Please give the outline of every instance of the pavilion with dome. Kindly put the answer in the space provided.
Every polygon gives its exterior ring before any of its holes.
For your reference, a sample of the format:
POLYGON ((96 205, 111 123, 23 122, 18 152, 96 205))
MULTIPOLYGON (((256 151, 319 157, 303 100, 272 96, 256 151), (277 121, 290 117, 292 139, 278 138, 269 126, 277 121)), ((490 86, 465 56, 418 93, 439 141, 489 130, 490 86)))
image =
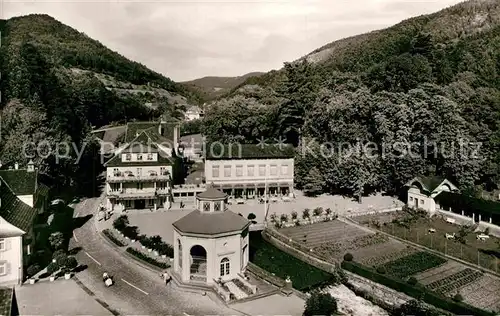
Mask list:
POLYGON ((196 209, 172 224, 174 229, 174 271, 184 283, 203 283, 211 286, 219 280, 228 281, 233 279, 245 270, 249 260, 249 230, 250 222, 243 217, 227 209, 227 203, 228 195, 208 185, 206 190, 196 196, 196 209))

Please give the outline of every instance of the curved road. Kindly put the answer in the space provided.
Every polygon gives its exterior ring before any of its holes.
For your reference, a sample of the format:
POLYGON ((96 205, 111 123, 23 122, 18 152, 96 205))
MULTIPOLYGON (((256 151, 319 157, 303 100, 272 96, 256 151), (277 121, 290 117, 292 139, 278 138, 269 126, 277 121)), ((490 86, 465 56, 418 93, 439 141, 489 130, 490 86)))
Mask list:
POLYGON ((90 214, 95 215, 81 227, 76 229, 69 248, 82 247, 76 256, 79 263, 87 265, 87 269, 77 274, 78 280, 95 294, 96 298, 103 301, 120 314, 133 315, 240 315, 236 311, 228 308, 221 303, 200 294, 183 291, 177 288, 172 284, 165 285, 158 274, 139 266, 103 240, 96 228, 95 217, 100 198, 85 200, 75 205, 74 217, 82 217, 90 214), (102 282, 102 274, 106 271, 114 278, 116 283, 107 289, 102 282))

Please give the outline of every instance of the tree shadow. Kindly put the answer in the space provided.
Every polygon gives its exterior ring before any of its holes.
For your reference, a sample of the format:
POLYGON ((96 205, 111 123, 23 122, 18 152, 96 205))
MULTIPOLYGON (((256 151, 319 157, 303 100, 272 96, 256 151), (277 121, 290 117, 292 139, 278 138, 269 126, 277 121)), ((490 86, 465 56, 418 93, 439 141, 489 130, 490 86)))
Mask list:
POLYGON ((81 272, 87 269, 89 267, 86 265, 80 265, 76 267, 73 271, 76 273, 81 272))
POLYGON ((80 217, 73 218, 72 221, 73 225, 72 226, 73 230, 79 228, 80 228, 93 217, 93 214, 90 214, 80 217))
POLYGON ((493 256, 500 259, 500 252, 499 250, 485 249, 479 249, 480 252, 485 254, 488 255, 493 256))
POLYGON ((79 253, 83 248, 81 247, 75 247, 71 249, 68 252, 68 254, 73 256, 79 253))

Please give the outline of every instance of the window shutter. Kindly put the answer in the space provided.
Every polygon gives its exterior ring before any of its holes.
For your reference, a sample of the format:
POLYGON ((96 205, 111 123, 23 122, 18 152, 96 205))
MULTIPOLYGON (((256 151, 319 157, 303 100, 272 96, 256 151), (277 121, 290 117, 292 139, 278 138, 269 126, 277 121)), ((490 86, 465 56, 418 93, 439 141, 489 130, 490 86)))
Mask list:
POLYGON ((7 251, 11 250, 12 246, 11 244, 12 244, 11 238, 6 238, 5 243, 5 250, 7 251))
POLYGON ((11 264, 8 262, 7 261, 5 267, 6 275, 9 275, 11 272, 11 264))

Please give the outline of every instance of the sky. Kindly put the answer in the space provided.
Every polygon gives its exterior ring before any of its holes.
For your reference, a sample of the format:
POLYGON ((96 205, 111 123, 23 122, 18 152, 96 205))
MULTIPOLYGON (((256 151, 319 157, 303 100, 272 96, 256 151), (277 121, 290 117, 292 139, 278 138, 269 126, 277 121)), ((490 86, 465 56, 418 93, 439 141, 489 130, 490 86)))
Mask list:
POLYGON ((111 49, 177 81, 185 81, 207 76, 237 76, 256 71, 267 71, 281 68, 284 61, 293 61, 334 40, 390 26, 410 17, 434 12, 462 1, 458 0, 305 0, 246 1, 234 0, 229 1, 113 0, 65 0, 53 1, 1 0, 2 4, 0 15, 3 19, 33 13, 45 13, 99 41, 111 49))

